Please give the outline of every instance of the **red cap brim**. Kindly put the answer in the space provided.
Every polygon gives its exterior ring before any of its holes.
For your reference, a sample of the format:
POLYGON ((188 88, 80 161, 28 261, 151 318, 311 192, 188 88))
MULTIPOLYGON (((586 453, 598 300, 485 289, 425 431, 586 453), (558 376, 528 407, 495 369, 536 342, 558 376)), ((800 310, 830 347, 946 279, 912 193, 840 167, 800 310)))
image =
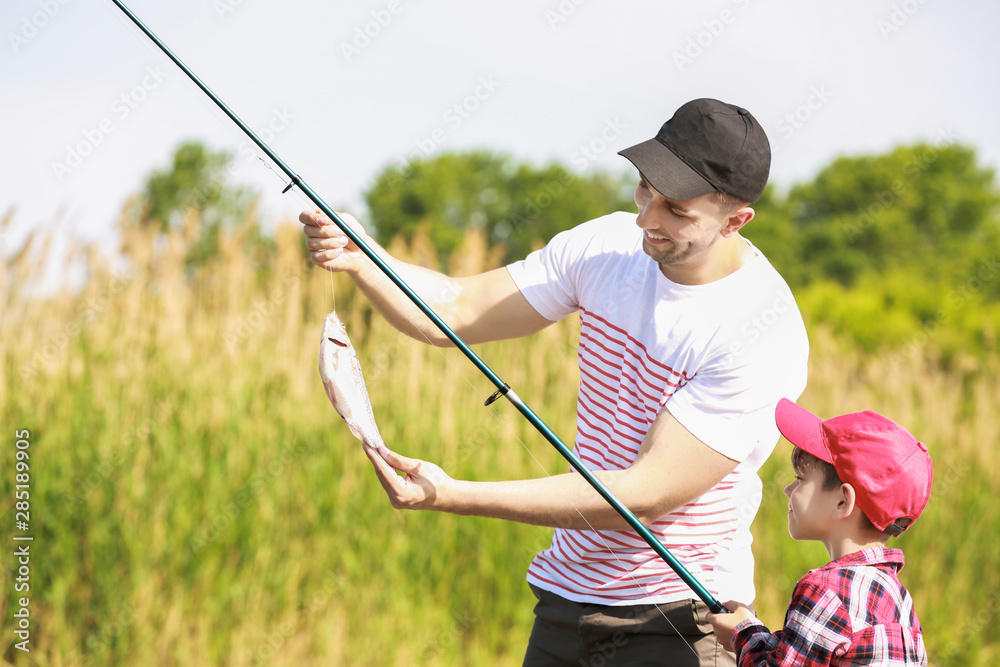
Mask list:
POLYGON ((824 439, 821 426, 822 420, 807 410, 785 398, 781 398, 778 403, 775 412, 775 418, 778 429, 785 438, 794 445, 824 461, 832 464, 833 460, 824 439))

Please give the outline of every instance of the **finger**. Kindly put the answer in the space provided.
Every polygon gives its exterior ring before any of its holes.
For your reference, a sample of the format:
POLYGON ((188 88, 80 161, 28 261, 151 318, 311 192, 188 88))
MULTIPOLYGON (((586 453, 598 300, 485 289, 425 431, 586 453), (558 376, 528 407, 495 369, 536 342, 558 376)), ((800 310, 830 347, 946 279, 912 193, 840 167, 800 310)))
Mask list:
POLYGON ((324 225, 322 226, 304 226, 303 231, 308 240, 316 239, 317 240, 334 240, 342 245, 346 245, 349 240, 345 233, 338 227, 334 225, 324 225))
POLYGON ((390 473, 394 476, 398 476, 395 469, 390 465, 386 461, 377 448, 372 447, 366 443, 364 443, 363 449, 377 471, 386 473, 390 473))
POLYGON ((378 452, 385 461, 396 470, 409 474, 415 471, 420 464, 420 460, 406 457, 389 450, 387 446, 383 445, 379 447, 378 452))
POLYGON ((364 450, 367 456, 372 463, 381 485, 386 492, 395 507, 396 501, 400 496, 400 492, 403 480, 389 464, 379 455, 378 451, 365 445, 364 450))
POLYGON ((304 225, 303 232, 308 238, 329 238, 337 228, 326 225, 321 226, 313 225, 304 225))
POLYGON ((309 252, 311 261, 316 265, 322 268, 339 271, 344 269, 343 262, 339 261, 343 258, 343 253, 342 249, 337 249, 333 250, 329 250, 313 251, 309 252))
POLYGON ((310 251, 333 250, 342 250, 347 246, 348 240, 343 236, 332 237, 322 236, 317 237, 307 235, 306 242, 306 246, 310 251))
POLYGON ((352 215, 348 213, 340 211, 336 211, 337 215, 345 222, 355 229, 362 227, 359 221, 352 215))
POLYGON ((299 214, 299 221, 304 225, 316 227, 322 226, 328 218, 319 210, 313 211, 304 211, 299 214))

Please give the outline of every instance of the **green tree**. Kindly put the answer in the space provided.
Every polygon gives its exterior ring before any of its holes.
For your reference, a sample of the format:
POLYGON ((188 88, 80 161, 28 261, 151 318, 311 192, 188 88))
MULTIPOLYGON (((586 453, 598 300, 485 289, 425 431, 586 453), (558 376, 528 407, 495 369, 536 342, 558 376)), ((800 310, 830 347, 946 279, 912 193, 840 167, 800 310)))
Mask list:
POLYGON ((764 251, 793 287, 808 321, 825 322, 870 349, 932 342, 949 352, 994 346, 1000 310, 996 302, 1000 292, 1000 201, 994 171, 978 164, 974 150, 966 146, 917 143, 879 155, 837 158, 810 181, 793 187, 785 198, 769 190, 757 205, 758 217, 747 228, 747 235, 764 251))
POLYGON ((999 202, 993 170, 978 166, 973 148, 957 145, 937 146, 923 143, 899 147, 885 155, 839 158, 820 172, 812 182, 791 189, 788 203, 801 236, 803 260, 812 268, 808 280, 826 278, 850 287, 862 280, 899 271, 917 272, 926 279, 940 281, 958 278, 967 262, 986 247, 995 247, 998 240, 997 207, 999 202))
POLYGON ((508 261, 521 258, 555 234, 589 219, 618 210, 634 210, 632 195, 634 181, 631 177, 598 172, 579 176, 556 162, 540 167, 515 161, 511 156, 484 151, 448 153, 389 167, 381 172, 365 196, 376 238, 384 244, 399 234, 410 240, 420 226, 425 226, 442 262, 456 248, 469 228, 485 229, 490 244, 504 244, 508 261))
POLYGON ((235 171, 230 154, 222 151, 212 151, 198 141, 189 141, 182 144, 174 151, 169 167, 155 171, 149 176, 142 193, 140 223, 161 231, 182 226, 191 211, 198 212, 200 226, 198 238, 189 255, 189 265, 199 265, 217 253, 220 230, 247 226, 246 242, 257 249, 268 246, 270 242, 261 235, 255 215, 257 194, 249 188, 232 182, 235 171))
POLYGON ((801 257, 800 237, 795 228, 795 222, 792 218, 787 198, 780 195, 772 184, 768 184, 759 200, 751 206, 755 211, 755 218, 739 232, 759 248, 790 285, 803 284, 805 274, 801 257))

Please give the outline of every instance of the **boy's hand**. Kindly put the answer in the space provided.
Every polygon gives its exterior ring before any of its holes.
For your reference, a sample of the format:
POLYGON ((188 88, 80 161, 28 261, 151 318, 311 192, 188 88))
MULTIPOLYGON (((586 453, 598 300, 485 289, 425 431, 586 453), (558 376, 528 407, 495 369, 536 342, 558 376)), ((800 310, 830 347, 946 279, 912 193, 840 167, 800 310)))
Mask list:
POLYGON ((745 620, 750 619, 755 617, 751 610, 745 605, 734 601, 730 601, 722 605, 731 612, 717 615, 709 612, 706 617, 708 622, 712 624, 717 638, 720 644, 727 650, 731 652, 733 651, 730 639, 732 631, 736 625, 745 620))

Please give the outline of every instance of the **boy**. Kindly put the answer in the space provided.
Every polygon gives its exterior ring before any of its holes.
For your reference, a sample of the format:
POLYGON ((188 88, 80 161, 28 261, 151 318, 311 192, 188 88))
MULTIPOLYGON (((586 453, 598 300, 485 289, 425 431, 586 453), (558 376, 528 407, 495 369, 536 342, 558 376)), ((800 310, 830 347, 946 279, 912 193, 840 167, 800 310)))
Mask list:
POLYGON ((926 447, 901 426, 870 410, 822 420, 787 399, 781 399, 774 414, 780 432, 795 446, 792 458, 796 479, 784 489, 789 499, 788 526, 793 539, 823 541, 832 562, 807 573, 795 587, 783 629, 772 634, 744 604, 726 603, 731 613, 707 616, 722 644, 736 652, 739 666, 757 665, 928 665, 922 635, 910 595, 896 577, 904 562, 901 550, 885 548, 886 539, 904 532, 926 507, 932 480, 932 463, 926 447))

